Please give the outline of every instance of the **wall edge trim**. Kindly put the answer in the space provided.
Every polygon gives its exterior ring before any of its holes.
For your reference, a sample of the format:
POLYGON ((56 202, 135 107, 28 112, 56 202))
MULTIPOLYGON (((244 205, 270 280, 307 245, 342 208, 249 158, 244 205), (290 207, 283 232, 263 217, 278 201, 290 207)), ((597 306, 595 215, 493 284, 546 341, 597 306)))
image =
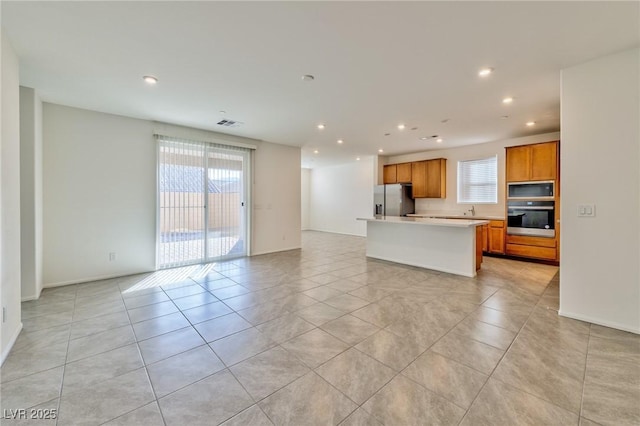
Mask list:
POLYGON ((15 333, 12 337, 4 351, 2 353, 0 361, 0 365, 1 367, 4 363, 15 343, 17 339, 23 328, 23 326, 22 322, 20 322, 15 333))

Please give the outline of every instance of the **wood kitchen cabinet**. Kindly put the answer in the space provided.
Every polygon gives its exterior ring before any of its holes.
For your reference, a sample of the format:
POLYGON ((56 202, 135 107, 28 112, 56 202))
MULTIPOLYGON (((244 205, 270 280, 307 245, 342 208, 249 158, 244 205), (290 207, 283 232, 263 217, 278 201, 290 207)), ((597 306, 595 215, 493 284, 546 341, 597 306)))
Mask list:
POLYGON ((491 220, 489 224, 482 226, 483 251, 487 253, 498 254, 505 254, 505 221, 501 220, 491 220))
POLYGON ((396 164, 396 183, 412 183, 412 163, 403 163, 399 164, 396 164))
POLYGON ((488 232, 489 226, 490 225, 482 225, 482 239, 483 249, 482 247, 483 252, 488 252, 488 236, 489 230, 488 232))
POLYGON ((397 166, 398 165, 395 164, 391 165, 385 165, 383 168, 383 183, 386 184, 393 184, 397 183, 397 166))
POLYGON ((426 198, 446 198, 446 159, 440 158, 441 159, 426 160, 426 198))
POLYGON ((500 220, 492 220, 488 226, 488 246, 487 251, 491 253, 498 254, 505 254, 505 234, 504 221, 500 220))
POLYGON ((427 194, 426 178, 427 174, 426 175, 427 168, 426 161, 420 161, 411 163, 412 167, 412 198, 425 198, 427 194))
POLYGON ((384 165, 383 169, 383 183, 385 184, 408 183, 412 183, 412 163, 403 163, 399 164, 384 165))
POLYGON ((557 176, 557 158, 558 142, 551 142, 506 148, 506 178, 507 182, 533 181, 548 180, 555 180, 557 176))
POLYGON ((483 261, 483 253, 482 234, 483 236, 482 226, 477 226, 476 229, 476 266, 475 271, 480 270, 482 261, 483 261))
POLYGON ((506 254, 515 256, 519 256, 553 261, 557 260, 558 250, 556 238, 548 238, 531 236, 507 235, 506 240, 506 254))
POLYGON ((413 198, 446 198, 446 159, 434 159, 411 163, 412 167, 412 194, 413 198))

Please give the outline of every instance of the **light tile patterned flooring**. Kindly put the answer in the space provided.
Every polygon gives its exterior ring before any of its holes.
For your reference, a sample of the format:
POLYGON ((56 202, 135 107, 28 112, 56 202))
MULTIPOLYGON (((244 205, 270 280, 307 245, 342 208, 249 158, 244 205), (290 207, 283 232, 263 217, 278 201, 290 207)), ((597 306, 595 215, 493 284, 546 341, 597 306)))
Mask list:
MULTIPOLYGON (((40 300, 23 303, 24 329, 1 371, 1 409, 58 409, 58 420, 37 420, 31 424, 86 425, 274 425, 395 425, 460 424, 466 425, 569 424, 640 425, 640 336, 557 316, 559 284, 555 267, 488 257, 475 280, 365 258, 363 238, 305 231, 302 250, 45 290, 40 300)), ((2 425, 30 423, 4 419, 2 425)))

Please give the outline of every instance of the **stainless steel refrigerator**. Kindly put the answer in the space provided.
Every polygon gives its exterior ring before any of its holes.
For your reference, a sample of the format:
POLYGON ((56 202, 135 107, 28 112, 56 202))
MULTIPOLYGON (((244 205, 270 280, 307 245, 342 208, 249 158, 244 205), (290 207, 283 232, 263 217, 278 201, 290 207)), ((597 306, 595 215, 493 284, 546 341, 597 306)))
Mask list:
POLYGON ((415 213, 415 206, 413 198, 411 196, 411 185, 389 184, 387 185, 379 185, 374 187, 374 214, 376 217, 393 216, 405 216, 409 214, 415 213))

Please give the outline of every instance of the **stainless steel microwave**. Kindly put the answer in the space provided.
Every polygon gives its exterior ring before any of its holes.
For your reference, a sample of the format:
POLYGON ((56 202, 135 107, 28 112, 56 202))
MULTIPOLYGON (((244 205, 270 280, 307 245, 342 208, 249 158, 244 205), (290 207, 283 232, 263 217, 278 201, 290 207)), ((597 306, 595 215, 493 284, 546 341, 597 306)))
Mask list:
POLYGON ((529 182, 517 182, 507 183, 507 199, 523 199, 531 200, 529 199, 546 200, 553 200, 555 195, 555 181, 531 181, 529 182))

